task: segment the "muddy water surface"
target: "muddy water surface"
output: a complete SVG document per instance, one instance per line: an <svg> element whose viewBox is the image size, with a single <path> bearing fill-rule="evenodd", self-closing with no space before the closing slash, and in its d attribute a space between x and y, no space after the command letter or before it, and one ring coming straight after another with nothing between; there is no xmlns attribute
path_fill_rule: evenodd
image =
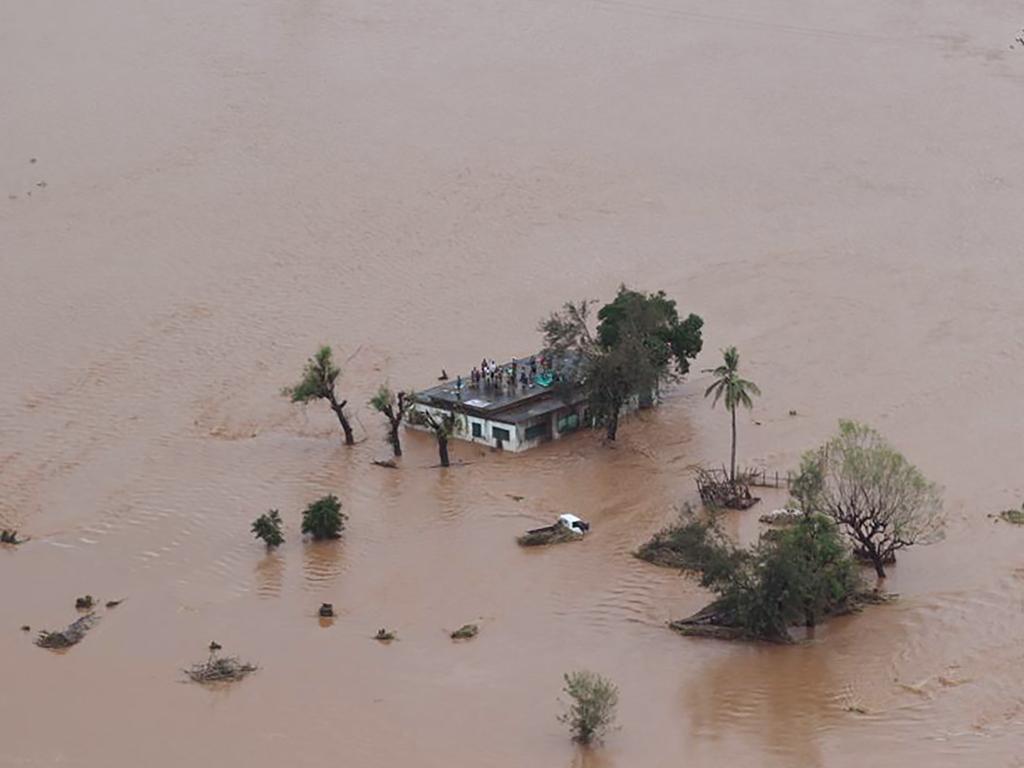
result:
<svg viewBox="0 0 1024 768"><path fill-rule="evenodd" d="M1023 531L992 523L987 513L1021 502L1024 354L1024 49L1010 47L1024 20L1018 3L796 0L706 2L226 0L220 3L41 0L0 5L0 525L22 529L33 541L0 554L0 765L716 766L1019 765L1024 758ZM363 404L382 380L415 388L486 356L526 355L537 346L536 319L569 297L610 297L619 281L668 292L708 321L703 368L730 342L766 394L740 426L743 460L784 470L846 415L871 421L946 489L949 529L945 543L906 554L889 579L901 602L830 624L800 648L765 648L676 638L663 623L700 607L707 597L692 581L638 562L629 553L694 493L688 465L727 456L727 418L700 398L707 378L696 372L658 411L627 421L613 450L586 433L519 457L455 446L459 467L438 472L430 440L411 434L400 472L368 465L386 454L383 423ZM621 685L620 728L597 754L576 751L555 719L562 671L593 667ZM326 408L292 409L278 394L319 342L335 344L362 442L346 450ZM60 656L35 648L18 626L59 627L73 619L75 595L125 598L79 646ZM178 669L202 657L211 638L263 668L228 691L181 684ZM513 536L563 510L594 522L586 542L539 552L520 551ZM337 492L351 518L341 542L301 542L297 511L323 492ZM288 543L269 556L248 536L249 521L271 506L283 510ZM476 641L455 645L444 632L472 620L483 627ZM314 616L320 601L333 602L340 615L326 628ZM389 647L369 639L383 625L399 632ZM753 511L729 524L751 536Z"/></svg>

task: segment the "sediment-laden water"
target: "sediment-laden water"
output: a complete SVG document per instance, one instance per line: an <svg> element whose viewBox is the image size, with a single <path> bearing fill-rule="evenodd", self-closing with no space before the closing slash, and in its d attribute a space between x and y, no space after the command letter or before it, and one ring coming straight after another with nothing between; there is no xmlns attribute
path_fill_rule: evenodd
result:
<svg viewBox="0 0 1024 768"><path fill-rule="evenodd" d="M444 1L228 0L224 2L36 2L0 5L0 523L33 538L19 549L0 549L0 765L151 766L705 766L1018 765L1024 756L1023 533L986 515L1024 500L1024 405L1024 47L1011 45L1024 20L1017 2L810 2ZM727 458L728 419L702 400L706 368L725 344L738 344L746 372L766 393L740 427L742 460L784 471L846 416L870 421L947 490L947 541L905 554L888 581L902 600L822 627L812 642L791 648L722 644L675 637L663 623L702 607L707 597L692 580L640 563L629 554L695 493L688 465ZM609 298L619 283L665 291L707 320L705 352L660 409L625 421L614 449L586 433L517 457L455 444L459 466L441 473L429 437L411 433L400 472L369 466L387 453L384 421L364 405L380 382L419 388L486 357L530 354L538 345L537 319L569 298ZM556 720L562 672L581 666L609 675L621 687L620 727L598 753L579 753ZM279 394L320 342L335 345L361 443L346 450L328 408L293 408ZM75 596L126 598L68 653L43 652L18 627L62 628L75 618ZM211 639L262 669L228 691L181 684L180 669L203 658ZM339 495L351 520L341 542L305 544L298 534L300 508L327 491ZM514 536L567 510L594 523L585 542L536 552L515 547ZM248 534L250 521L271 506L283 511L287 544L269 556ZM482 627L472 643L453 644L446 633L469 621ZM754 536L756 509L728 522L735 532ZM400 639L386 647L370 639L379 627L395 628ZM325 600L339 613L325 628L315 614Z"/></svg>

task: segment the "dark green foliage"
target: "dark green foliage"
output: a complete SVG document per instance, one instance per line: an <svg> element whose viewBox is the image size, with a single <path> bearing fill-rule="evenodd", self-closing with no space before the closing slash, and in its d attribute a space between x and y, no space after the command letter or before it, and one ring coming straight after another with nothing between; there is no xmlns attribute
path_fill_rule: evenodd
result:
<svg viewBox="0 0 1024 768"><path fill-rule="evenodd" d="M284 541L282 530L283 523L278 510L272 508L269 512L261 515L252 523L251 530L255 537L263 540L268 548L273 548L281 545Z"/></svg>
<svg viewBox="0 0 1024 768"><path fill-rule="evenodd" d="M701 621L737 630L736 635L776 641L789 641L789 627L795 624L814 625L827 615L847 610L859 589L856 566L835 524L826 515L804 515L791 526L766 533L751 549L740 549L727 540L714 523L686 517L676 526L659 533L640 550L654 562L701 572L701 583L719 596L714 604L700 613Z"/></svg>
<svg viewBox="0 0 1024 768"><path fill-rule="evenodd" d="M681 322L674 301L667 298L664 293L646 294L630 290L623 285L613 301L599 310L596 333L590 331L590 301L568 303L540 324L540 329L545 337L545 349L560 368L571 372L573 383L583 385L586 389L591 409L596 421L605 425L607 438L615 440L621 408L634 397L644 400L655 396L661 384L688 372L690 362L702 348L702 318L691 314Z"/></svg>
<svg viewBox="0 0 1024 768"><path fill-rule="evenodd" d="M833 522L822 515L809 515L787 529L762 538L746 557L739 558L734 569L705 574L703 582L719 594L719 606L725 615L731 615L734 622L755 637L780 641L789 640L788 627L797 624L813 626L829 614L844 609L858 587L856 567Z"/></svg>
<svg viewBox="0 0 1024 768"><path fill-rule="evenodd" d="M673 365L677 373L684 375L689 372L689 361L697 356L702 348L702 333L703 319L692 313L685 320L680 321L675 301L667 298L665 292L646 294L620 287L615 299L598 311L597 341L604 350L612 350L632 336L638 338L646 349L652 366L663 370Z"/></svg>
<svg viewBox="0 0 1024 768"><path fill-rule="evenodd" d="M302 528L302 533L311 535L317 540L340 538L347 516L341 510L341 504L337 497L331 494L309 504L303 513Z"/></svg>
<svg viewBox="0 0 1024 768"><path fill-rule="evenodd" d="M614 722L618 698L618 688L609 680L591 671L577 671L564 675L565 686L563 691L570 699L565 712L559 716L559 721L568 725L575 740L586 745L601 737Z"/></svg>

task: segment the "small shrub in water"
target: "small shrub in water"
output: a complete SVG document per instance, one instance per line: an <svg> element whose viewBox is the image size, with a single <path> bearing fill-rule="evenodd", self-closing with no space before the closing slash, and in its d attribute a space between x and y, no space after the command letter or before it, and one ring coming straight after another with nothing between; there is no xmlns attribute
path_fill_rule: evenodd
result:
<svg viewBox="0 0 1024 768"><path fill-rule="evenodd" d="M310 534L317 540L339 538L344 526L347 517L341 510L341 504L337 497L332 494L324 497L310 504L303 513L302 528L302 534Z"/></svg>
<svg viewBox="0 0 1024 768"><path fill-rule="evenodd" d="M282 530L283 523L278 510L272 508L269 512L261 515L252 523L251 530L255 537L264 541L268 549L281 545L284 541Z"/></svg>
<svg viewBox="0 0 1024 768"><path fill-rule="evenodd" d="M614 721L616 708L618 701L618 688L609 680L591 671L577 671L564 675L565 686L563 691L571 700L565 712L559 716L559 721L568 725L574 739L580 743L587 744L600 739Z"/></svg>
<svg viewBox="0 0 1024 768"><path fill-rule="evenodd" d="M479 631L478 625L474 624L466 624L450 634L451 638L455 640L468 639L475 637Z"/></svg>

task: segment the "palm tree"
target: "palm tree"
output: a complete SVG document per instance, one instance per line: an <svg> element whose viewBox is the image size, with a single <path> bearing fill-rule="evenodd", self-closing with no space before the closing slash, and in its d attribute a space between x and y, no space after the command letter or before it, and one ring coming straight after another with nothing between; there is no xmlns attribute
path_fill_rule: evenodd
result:
<svg viewBox="0 0 1024 768"><path fill-rule="evenodd" d="M734 345L723 350L724 364L712 369L705 369L704 373L712 373L716 379L706 390L705 397L714 395L712 408L724 397L725 406L732 414L732 439L730 473L730 481L735 482L736 454L736 408L741 405L749 410L753 407L751 395L758 396L762 393L755 383L739 377L739 353Z"/></svg>

